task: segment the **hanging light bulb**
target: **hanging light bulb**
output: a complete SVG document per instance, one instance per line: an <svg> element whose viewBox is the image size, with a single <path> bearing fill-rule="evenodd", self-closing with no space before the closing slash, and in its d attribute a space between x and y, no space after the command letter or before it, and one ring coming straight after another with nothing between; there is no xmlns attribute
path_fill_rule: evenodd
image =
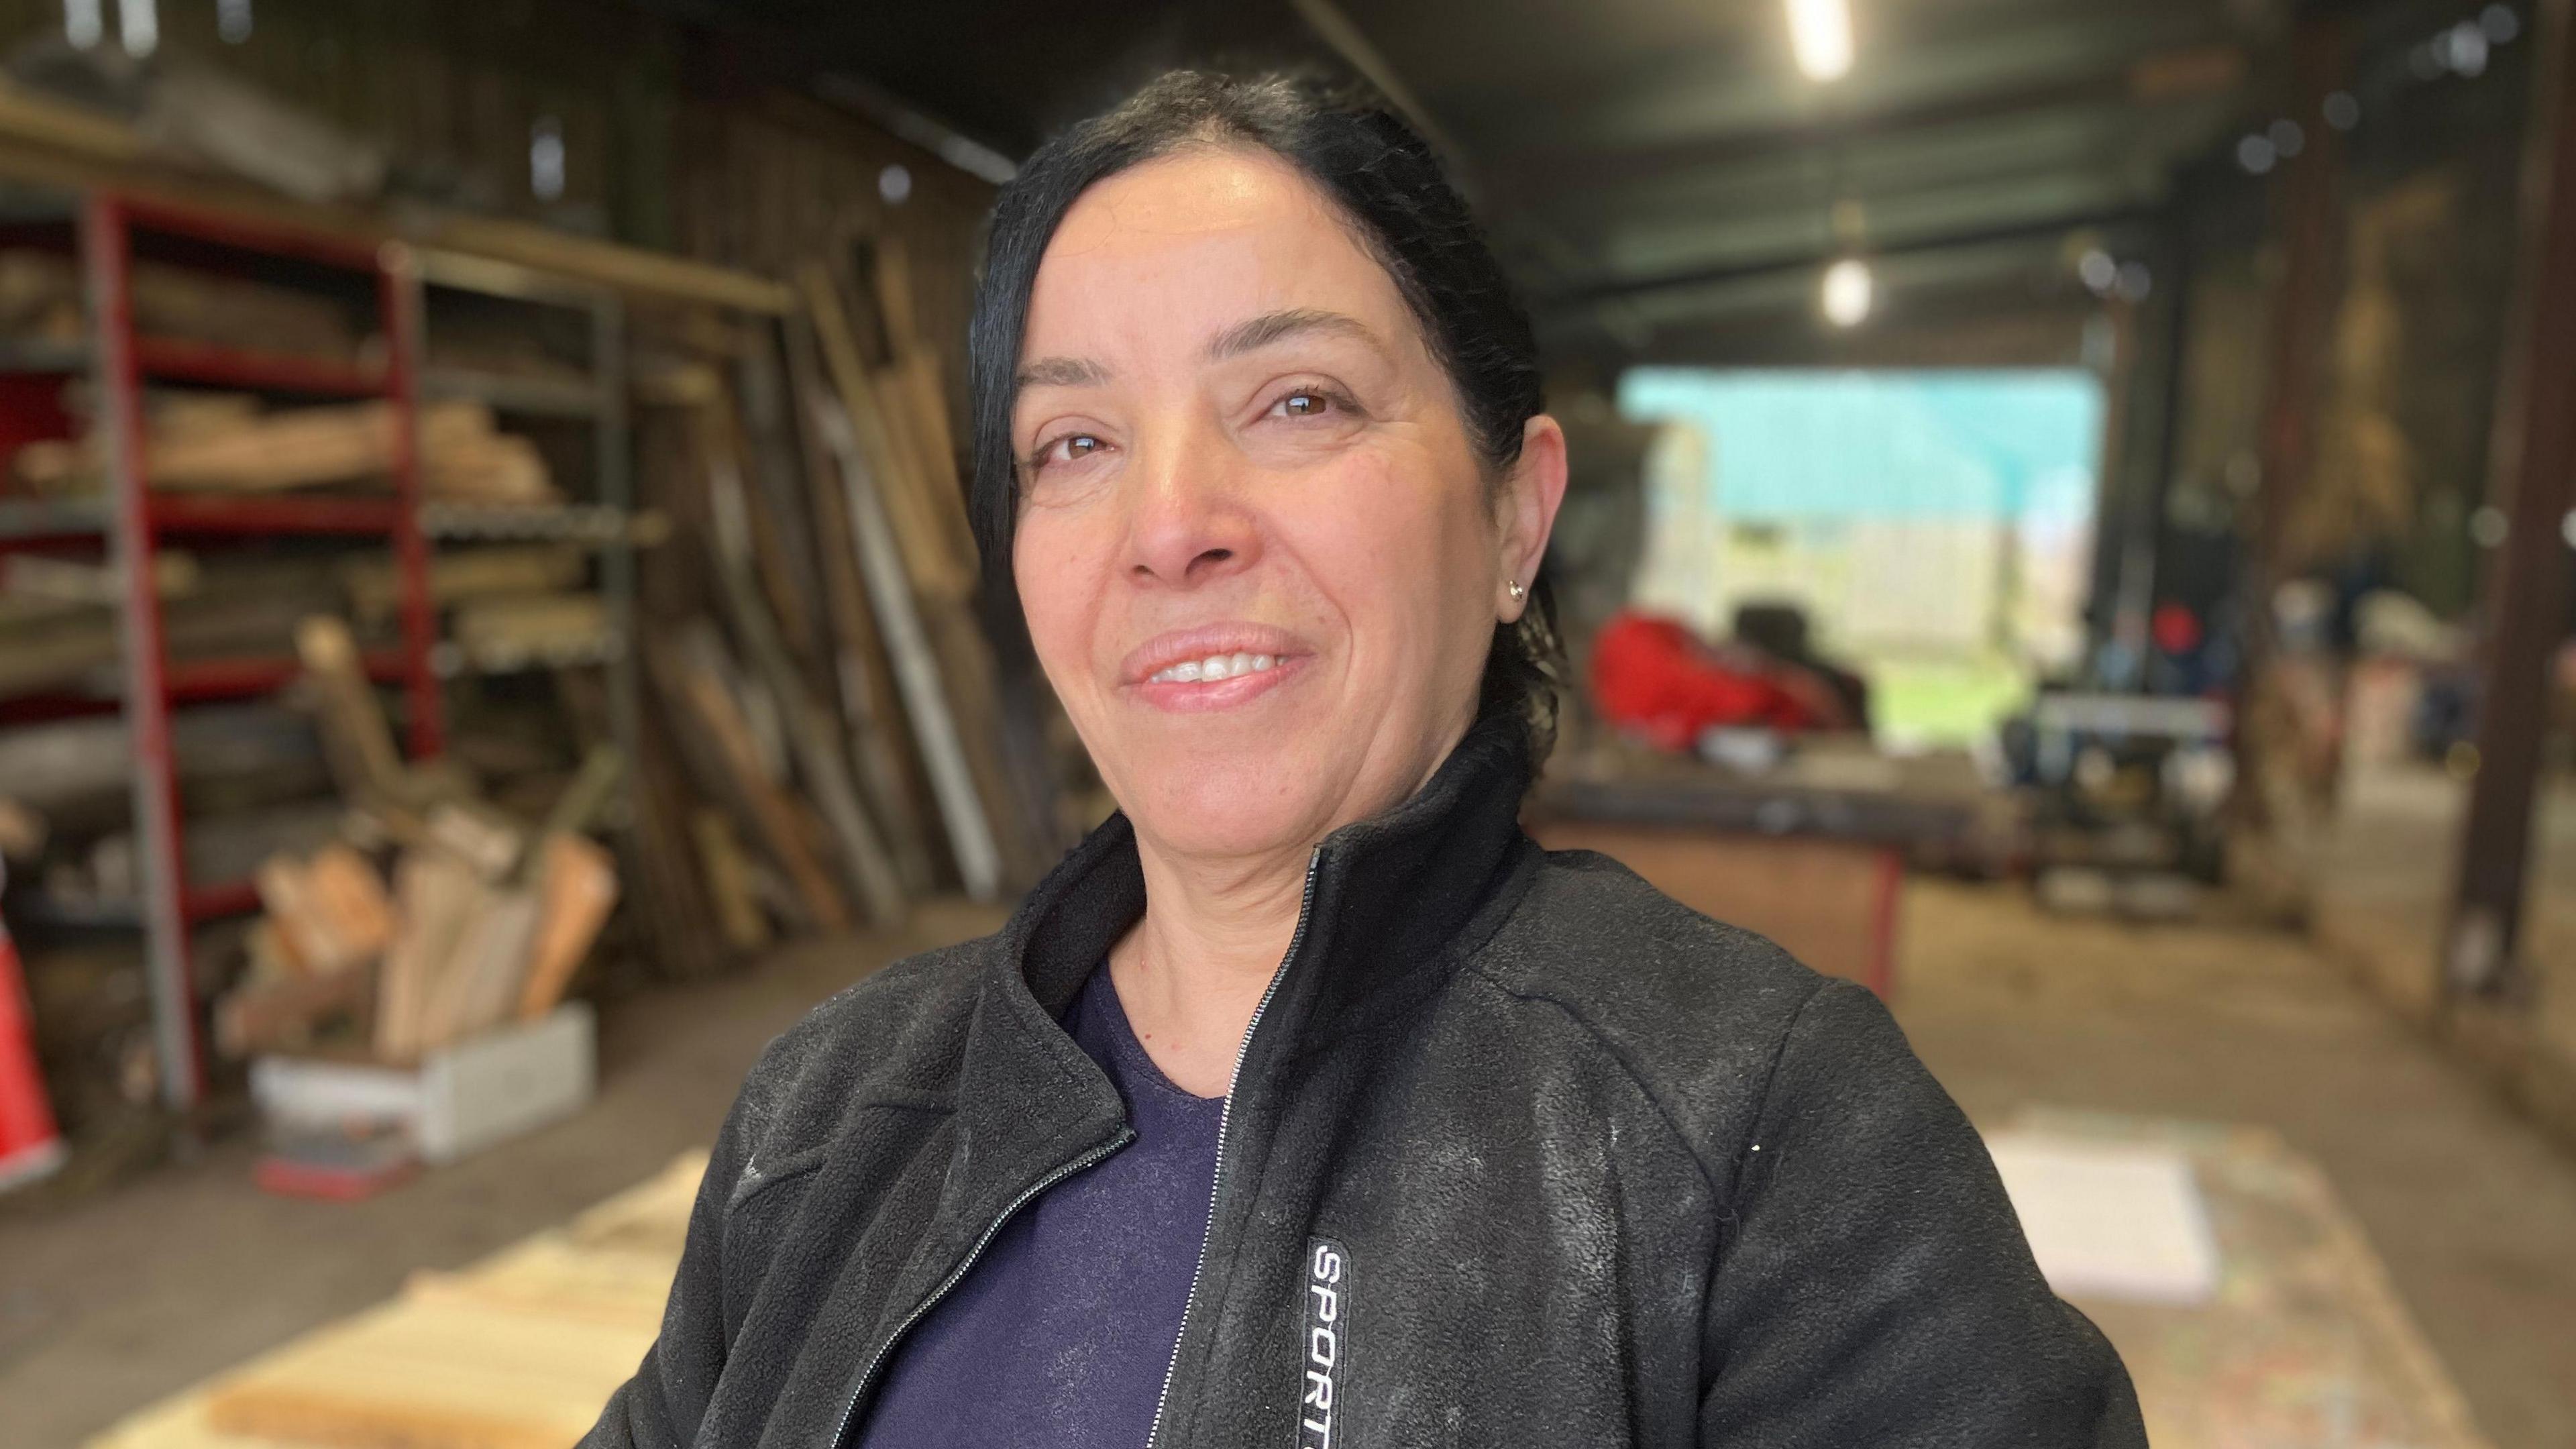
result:
<svg viewBox="0 0 2576 1449"><path fill-rule="evenodd" d="M1865 320L1871 310L1873 295L1873 279L1868 266L1857 258L1847 258L1836 262L1824 272L1821 291L1821 306L1826 319L1837 327L1850 328Z"/></svg>
<svg viewBox="0 0 2576 1449"><path fill-rule="evenodd" d="M1810 79L1822 82L1839 79L1850 70L1854 56L1854 42L1848 0L1786 0L1793 52L1799 69Z"/></svg>

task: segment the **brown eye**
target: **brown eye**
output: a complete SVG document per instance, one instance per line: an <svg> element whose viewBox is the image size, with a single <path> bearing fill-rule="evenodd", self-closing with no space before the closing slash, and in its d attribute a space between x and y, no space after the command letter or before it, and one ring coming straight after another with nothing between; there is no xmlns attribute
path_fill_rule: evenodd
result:
<svg viewBox="0 0 2576 1449"><path fill-rule="evenodd" d="M1284 396L1275 406L1278 412L1286 417L1299 418L1322 416L1335 404L1329 395L1313 390L1301 390Z"/></svg>
<svg viewBox="0 0 2576 1449"><path fill-rule="evenodd" d="M1041 446L1033 460L1033 467L1042 468L1050 464L1075 462L1091 456L1106 445L1095 435L1075 434L1062 437Z"/></svg>

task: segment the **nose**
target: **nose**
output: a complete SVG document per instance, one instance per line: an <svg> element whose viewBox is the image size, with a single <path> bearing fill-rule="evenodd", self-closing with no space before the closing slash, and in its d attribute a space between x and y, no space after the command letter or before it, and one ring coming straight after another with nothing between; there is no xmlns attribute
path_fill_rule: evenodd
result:
<svg viewBox="0 0 2576 1449"><path fill-rule="evenodd" d="M1126 562L1131 582L1147 587L1194 588L1247 570L1257 559L1261 543L1257 522L1241 490L1233 451L1220 433L1177 426L1157 437L1139 440L1141 456L1129 470L1130 504Z"/></svg>

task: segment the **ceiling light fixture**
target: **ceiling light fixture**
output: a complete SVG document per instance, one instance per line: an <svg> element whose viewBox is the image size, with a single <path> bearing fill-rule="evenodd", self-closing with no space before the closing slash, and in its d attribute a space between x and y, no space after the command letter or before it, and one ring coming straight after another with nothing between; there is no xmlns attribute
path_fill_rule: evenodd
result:
<svg viewBox="0 0 2576 1449"><path fill-rule="evenodd" d="M1799 69L1810 79L1822 82L1839 79L1851 69L1854 56L1854 42L1848 0L1785 0L1794 55Z"/></svg>
<svg viewBox="0 0 2576 1449"><path fill-rule="evenodd" d="M1873 295L1873 280L1868 265L1855 258L1847 258L1836 262L1824 272L1821 293L1821 306L1826 319L1837 327L1850 328L1865 320L1871 310Z"/></svg>

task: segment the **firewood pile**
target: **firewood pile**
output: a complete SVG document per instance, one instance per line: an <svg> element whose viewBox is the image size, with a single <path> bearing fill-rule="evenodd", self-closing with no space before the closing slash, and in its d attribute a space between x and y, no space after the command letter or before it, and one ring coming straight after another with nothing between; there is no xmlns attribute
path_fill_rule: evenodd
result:
<svg viewBox="0 0 2576 1449"><path fill-rule="evenodd" d="M381 1061L402 1064L508 1021L541 1019L563 998L619 894L616 866L608 848L582 833L593 824L624 766L612 747L598 747L533 826L472 796L452 770L404 765L345 624L317 615L300 630L299 644L326 759L348 809L336 839L310 852L281 851L259 865L255 878L263 914L247 935L248 970L217 1007L216 1036L222 1051L240 1057L339 1041Z"/></svg>

